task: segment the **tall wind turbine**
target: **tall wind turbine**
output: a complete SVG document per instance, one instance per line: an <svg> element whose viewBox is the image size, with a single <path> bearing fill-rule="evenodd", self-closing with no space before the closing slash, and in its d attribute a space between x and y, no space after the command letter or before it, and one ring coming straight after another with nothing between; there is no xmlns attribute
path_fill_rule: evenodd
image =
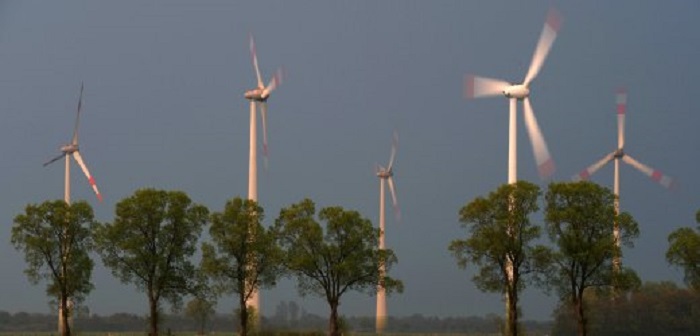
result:
<svg viewBox="0 0 700 336"><path fill-rule="evenodd" d="M466 80L466 97L471 98L488 97L502 95L509 99L509 144L508 167L508 183L513 184L517 182L517 100L522 101L524 106L524 114L525 122L534 153L540 176L544 178L550 176L553 172L555 167L542 134L539 127L529 100L530 92L529 86L538 74L556 38L561 25L561 17L556 10L550 9L542 32L533 55L529 69L522 84L512 84L503 80L469 75ZM507 276L510 284L513 280L513 269L512 261L508 260L506 266ZM510 306L510 298L506 292L506 307ZM509 312L508 307L505 312Z"/></svg>
<svg viewBox="0 0 700 336"><path fill-rule="evenodd" d="M267 115L267 100L271 94L281 82L281 69L279 69L272 78L267 86L263 85L262 77L259 69L254 40L251 34L249 45L253 64L257 79L257 87L246 91L244 97L250 101L250 126L249 149L249 174L248 199L253 200L257 202L258 198L257 193L257 149L256 144L257 134L256 105L260 105L263 129L263 152L266 159L267 157L267 129L266 125ZM260 302L259 293L255 292L246 304L252 306L258 315L260 314Z"/></svg>
<svg viewBox="0 0 700 336"><path fill-rule="evenodd" d="M73 157L80 167L88 180L99 201L102 202L102 197L98 189L94 179L90 173L81 156L79 150L78 137L79 121L80 113L82 109L83 83L81 83L80 93L73 135L70 143L62 146L60 149L62 153L42 165L46 166L60 159L65 157L65 174L64 201L69 205L71 201L70 192L70 158ZM65 327L63 324L63 311L59 304L59 309L58 316L59 320L58 331L61 335Z"/></svg>
<svg viewBox="0 0 700 336"><path fill-rule="evenodd" d="M624 152L625 136L625 119L627 99L627 92L623 89L619 89L616 94L618 129L618 144L617 149L607 155L600 160L588 167L573 177L574 181L586 180L593 174L608 163L614 160L614 193L616 197L614 207L617 216L619 213L619 198L620 194L619 173L620 160L632 166L663 186L669 188L673 188L673 179L659 171L649 167L641 163ZM619 228L617 222L615 222L613 232L616 245L619 247ZM620 269L621 262L619 256L615 256L613 263L615 271Z"/></svg>
<svg viewBox="0 0 700 336"><path fill-rule="evenodd" d="M529 100L530 92L529 86L538 74L547 56L561 26L561 18L556 10L551 9L549 13L539 40L532 58L530 66L524 80L521 84L512 84L502 80L469 75L466 80L466 97L471 98L476 98L503 95L509 100L510 109L509 134L508 179L509 184L517 182L517 130L516 126L517 118L517 101L522 101L524 106L524 116L528 134L532 144L535 157L539 172L542 177L550 176L555 168L543 136L539 127Z"/></svg>
<svg viewBox="0 0 700 336"><path fill-rule="evenodd" d="M378 165L376 170L376 174L380 179L380 205L379 220L380 226L379 247L380 251L385 249L385 182L388 184L392 199L395 215L398 221L400 218L400 214L396 194L396 190L393 178L393 166L398 144L398 134L394 131L390 159L386 168ZM377 289L376 316L376 333L382 333L386 326L387 321L386 302L386 295L383 283L379 283ZM381 264L380 275L384 276L386 271L385 266Z"/></svg>

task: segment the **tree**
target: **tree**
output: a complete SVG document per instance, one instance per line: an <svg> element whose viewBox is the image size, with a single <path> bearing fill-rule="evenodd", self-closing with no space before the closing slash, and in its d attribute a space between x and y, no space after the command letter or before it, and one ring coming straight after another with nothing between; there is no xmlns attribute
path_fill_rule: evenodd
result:
<svg viewBox="0 0 700 336"><path fill-rule="evenodd" d="M547 205L545 219L550 239L558 249L551 252L551 268L547 277L546 286L558 292L562 302L568 301L576 318L578 335L587 335L584 295L587 288L603 290L624 290L639 286L640 280L631 269L623 267L614 272L613 262L614 256L621 256L620 246L616 243L613 233L615 223L619 228L619 245L633 247L633 239L639 235L638 225L631 215L623 212L617 215L614 204L615 196L610 190L591 182L583 181L575 183L551 183L545 198Z"/></svg>
<svg viewBox="0 0 700 336"><path fill-rule="evenodd" d="M342 295L349 291L355 291L374 294L378 283L382 284L388 294L394 291L403 292L403 285L401 281L387 276L380 271L382 265L388 270L398 260L391 249L378 249L379 230L373 227L371 222L361 216L358 212L345 210L340 207L328 207L321 209L317 216L319 220L325 222L325 230L315 218L316 212L314 203L309 198L283 209L275 223L281 233L281 244L287 256L286 263L287 268L297 279L297 286L301 295L313 294L326 299L330 307L329 334L335 336L340 334L338 308Z"/></svg>
<svg viewBox="0 0 700 336"><path fill-rule="evenodd" d="M215 283L215 290L216 294L229 293L234 293L238 295L239 312L239 328L241 336L246 336L249 329L249 308L246 303L256 291L262 288L268 288L275 285L276 281L282 274L282 252L277 243L277 234L275 230L263 228L262 223L264 216L263 208L252 200L244 200L238 197L227 202L223 212L212 214L210 232L213 243L203 243L202 248L203 255L201 266L203 273L211 278Z"/></svg>
<svg viewBox="0 0 700 336"><path fill-rule="evenodd" d="M537 202L540 192L536 185L523 181L512 184L504 184L486 197L479 197L466 205L460 211L461 227L468 228L471 234L467 239L451 241L449 248L461 268L472 266L479 267L479 272L472 278L479 289L486 292L504 293L508 296L505 325L506 335L518 335L518 295L534 277L539 266L545 247L533 243L540 235L540 228L530 222L529 216L539 209Z"/></svg>
<svg viewBox="0 0 700 336"><path fill-rule="evenodd" d="M198 283L194 266L189 259L197 250L197 242L203 227L207 223L208 211L204 206L194 204L184 192L149 189L136 190L133 195L122 200L116 205L116 216L113 223L95 225L94 231L96 248L106 267L110 268L113 274L124 283L134 284L138 290L145 292L149 303L150 335L157 336L159 331L158 326L161 301L166 301L174 307L179 307L184 294L194 292Z"/></svg>
<svg viewBox="0 0 700 336"><path fill-rule="evenodd" d="M700 293L700 226L697 226L695 231L691 228L686 227L678 229L671 233L668 238L669 244L669 248L666 254L666 258L669 263L683 269L684 273L684 279L687 285ZM696 222L700 225L700 209L696 214Z"/></svg>
<svg viewBox="0 0 700 336"><path fill-rule="evenodd" d="M12 232L11 242L17 250L23 250L28 267L25 271L31 283L36 284L43 279L48 280L47 294L58 299L60 306L64 312L70 312L68 298L75 303L83 301L85 297L94 287L91 281L91 277L94 264L89 254L92 244L89 227L94 224L93 211L89 204L83 201L70 205L63 201L47 201L39 205L31 204L27 206L24 213L15 217ZM63 314L63 335L70 335L69 314Z"/></svg>
<svg viewBox="0 0 700 336"><path fill-rule="evenodd" d="M198 335L205 335L206 325L215 314L214 303L199 297L195 297L187 303L185 310L185 315L195 320L199 328Z"/></svg>

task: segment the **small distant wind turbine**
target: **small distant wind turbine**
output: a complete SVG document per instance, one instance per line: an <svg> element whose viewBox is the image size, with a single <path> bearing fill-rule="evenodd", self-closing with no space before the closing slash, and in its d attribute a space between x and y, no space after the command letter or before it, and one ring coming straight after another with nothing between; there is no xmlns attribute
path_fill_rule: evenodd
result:
<svg viewBox="0 0 700 336"><path fill-rule="evenodd" d="M619 213L619 198L620 194L619 189L619 161L621 160L637 169L666 188L672 188L674 183L673 179L659 171L649 167L632 158L624 151L625 137L625 119L627 99L627 92L623 89L619 89L616 94L617 113L618 125L618 144L617 149L607 155L597 162L582 171L573 177L574 181L586 180L593 174L609 162L614 160L614 193L616 197L614 207L617 215ZM619 248L619 227L615 222L614 231L614 239ZM619 270L620 262L619 256L616 256L614 262L615 270Z"/></svg>
<svg viewBox="0 0 700 336"><path fill-rule="evenodd" d="M78 141L79 121L80 113L82 109L83 83L81 83L80 93L74 130L73 136L70 143L63 146L60 149L62 153L42 165L46 166L60 159L65 157L65 172L64 201L69 205L71 201L70 188L70 157L72 156L81 168L88 180L99 201L102 202L102 197L93 178L83 160L80 154ZM61 335L65 327L63 324L63 311L59 304L58 320L59 319L58 331ZM73 304L69 297L69 304Z"/></svg>
<svg viewBox="0 0 700 336"><path fill-rule="evenodd" d="M379 248L381 250L385 249L385 180L388 185L391 194L394 211L397 221L401 219L396 194L396 189L393 178L393 166L398 144L398 134L394 131L390 159L386 168L377 164L376 174L380 179L380 208L379 221L380 225ZM386 326L387 321L386 302L386 295L384 285L380 283L377 289L376 318L376 333L382 333ZM380 275L384 276L386 270L384 265L381 265L380 271Z"/></svg>
<svg viewBox="0 0 700 336"><path fill-rule="evenodd" d="M80 167L88 180L88 181L97 197L100 202L102 201L102 197L93 178L83 160L79 150L78 138L79 128L79 120L82 107L83 85L81 82L80 96L78 104L77 112L73 136L71 142L61 147L60 149L62 153L42 165L46 166L60 159L65 157L65 182L64 199L66 203L70 204L70 157L72 156Z"/></svg>
<svg viewBox="0 0 700 336"><path fill-rule="evenodd" d="M502 80L480 77L469 75L466 80L466 97L475 98L502 95L509 99L510 104L508 178L508 183L512 184L517 181L517 130L516 126L517 116L517 108L516 103L519 99L524 104L524 116L527 129L532 145L539 172L542 177L547 177L551 175L555 168L543 136L539 127L529 100L530 92L529 86L538 74L545 60L561 26L561 18L556 10L551 9L549 13L532 59L531 64L523 82L519 84L512 84Z"/></svg>
<svg viewBox="0 0 700 336"><path fill-rule="evenodd" d="M267 116L267 100L271 94L281 82L282 78L282 72L279 68L266 87L264 86L258 64L255 44L252 35L250 35L250 43L249 45L253 64L257 79L257 87L245 92L244 97L250 101L250 127L249 150L249 176L248 199L257 201L257 153L256 140L257 136L256 111L256 104L261 105L261 111L263 130L263 152L267 163L267 128L266 124ZM254 292L246 304L255 308L256 314L260 314L260 301L259 292Z"/></svg>

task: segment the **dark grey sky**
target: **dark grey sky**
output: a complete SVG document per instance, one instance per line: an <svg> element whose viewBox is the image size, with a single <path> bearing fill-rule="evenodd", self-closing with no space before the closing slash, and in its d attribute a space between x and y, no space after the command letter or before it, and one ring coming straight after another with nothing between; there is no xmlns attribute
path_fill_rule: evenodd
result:
<svg viewBox="0 0 700 336"><path fill-rule="evenodd" d="M48 312L44 283L34 287L25 280L23 257L8 242L13 219L28 204L63 198L63 164L41 167L71 136L80 82L85 81L84 112L81 122L81 151L106 200L99 205L76 164L72 166L72 198L89 200L101 221L111 221L115 203L142 187L180 189L217 212L230 197L247 196L248 106L242 93L256 84L248 49L248 33L255 34L261 70L267 79L278 66L284 66L288 77L269 101L270 170L259 173L259 198L271 224L281 208L309 196L320 206L338 205L357 210L377 222L379 185L373 165L388 160L392 131L396 128L401 138L394 172L403 216L400 224L388 217L387 244L400 258L392 274L405 282L406 292L388 299L388 314L463 315L503 314L502 295L480 293L471 282L472 270L459 270L446 248L451 240L466 235L457 222L460 206L507 181L507 102L503 98L466 101L462 94L464 74L472 73L518 82L523 79L552 1L343 1L112 1L0 1L0 216L3 220L0 247L0 310ZM532 83L532 104L557 168L552 180L565 180L616 148L615 88L628 89L627 151L637 159L678 179L679 191L669 192L626 164L621 169L621 206L639 221L642 235L623 260L647 281L681 280L681 273L664 262L668 234L679 227L694 225L694 213L698 209L700 122L697 88L700 30L698 1L590 1L558 4L564 25L538 78ZM94 274L95 289L86 302L94 313L146 312L144 295L118 282L99 262ZM291 281L283 281L278 288L263 293L263 313L272 314L279 300L297 300L306 310L326 316L327 307L318 299L298 297ZM524 318L547 319L556 300L531 287L522 298ZM519 178L540 183L523 123L519 113L518 138ZM373 315L374 297L349 295L341 307L342 314ZM612 187L612 165L595 174L593 181ZM233 298L224 298L218 309L232 311Z"/></svg>

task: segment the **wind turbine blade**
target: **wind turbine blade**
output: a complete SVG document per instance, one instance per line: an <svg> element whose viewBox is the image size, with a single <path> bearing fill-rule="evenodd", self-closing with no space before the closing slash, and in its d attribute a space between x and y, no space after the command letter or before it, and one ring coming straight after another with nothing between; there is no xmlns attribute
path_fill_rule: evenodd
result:
<svg viewBox="0 0 700 336"><path fill-rule="evenodd" d="M387 168L388 171L391 171L395 158L398 145L398 134L395 130L393 133L392 145L390 159Z"/></svg>
<svg viewBox="0 0 700 336"><path fill-rule="evenodd" d="M502 95L505 88L512 84L502 80L483 77L479 77L474 75L467 75L465 78L465 97L470 99L484 97Z"/></svg>
<svg viewBox="0 0 700 336"><path fill-rule="evenodd" d="M263 101L262 103L261 101L261 114L263 130L263 146L264 164L266 170L268 166L268 151L267 128L267 103Z"/></svg>
<svg viewBox="0 0 700 336"><path fill-rule="evenodd" d="M102 197L98 189L94 179L90 173L83 160L79 152L80 151L75 151L74 153L73 151L73 156L78 164L81 168L97 197L100 202L102 202Z"/></svg>
<svg viewBox="0 0 700 336"><path fill-rule="evenodd" d="M263 83L261 74L259 69L257 57L256 53L256 49L254 41L252 34L251 33L249 37L250 41L250 45L249 43L251 55L258 82L258 88L264 88L264 84Z"/></svg>
<svg viewBox="0 0 700 336"><path fill-rule="evenodd" d="M575 181L586 180L594 173L614 158L615 152L612 152L601 159L576 175L572 179Z"/></svg>
<svg viewBox="0 0 700 336"><path fill-rule="evenodd" d="M653 180L665 187L669 189L674 188L674 182L672 178L664 174L660 171L647 166L643 164L626 154L622 158L623 161L629 164L648 176Z"/></svg>
<svg viewBox="0 0 700 336"><path fill-rule="evenodd" d="M392 199L392 202L394 210L395 215L397 219L397 221L400 221L400 210L398 204L395 185L392 176L388 176L387 180L390 191Z"/></svg>
<svg viewBox="0 0 700 336"><path fill-rule="evenodd" d="M617 109L618 127L618 149L622 149L624 147L625 135L625 116L626 110L627 94L624 89L618 89L616 96Z"/></svg>
<svg viewBox="0 0 700 336"><path fill-rule="evenodd" d="M271 79L268 85L263 91L262 95L261 95L263 99L269 96L273 90L274 91L282 82L283 78L283 72L282 68L279 68L275 73Z"/></svg>
<svg viewBox="0 0 700 336"><path fill-rule="evenodd" d="M58 160L63 158L66 154L64 153L61 154L48 161L43 164L43 166L46 166Z"/></svg>
<svg viewBox="0 0 700 336"><path fill-rule="evenodd" d="M82 108L82 102L83 92L84 86L82 81L81 83L79 101L78 103L77 110L76 120L74 130L72 141L73 146L78 144L78 137L79 121L80 115Z"/></svg>
<svg viewBox="0 0 700 336"><path fill-rule="evenodd" d="M555 167L550 155L545 141L539 127L530 103L529 98L526 97L523 101L524 105L524 118L527 130L532 144L536 162L538 166L539 173L542 178L545 178L551 175L554 171Z"/></svg>
<svg viewBox="0 0 700 336"><path fill-rule="evenodd" d="M528 86L531 81L537 76L547 56L561 26L561 22L562 20L560 14L553 8L549 10L548 16L533 56L530 67L524 81L524 85Z"/></svg>

